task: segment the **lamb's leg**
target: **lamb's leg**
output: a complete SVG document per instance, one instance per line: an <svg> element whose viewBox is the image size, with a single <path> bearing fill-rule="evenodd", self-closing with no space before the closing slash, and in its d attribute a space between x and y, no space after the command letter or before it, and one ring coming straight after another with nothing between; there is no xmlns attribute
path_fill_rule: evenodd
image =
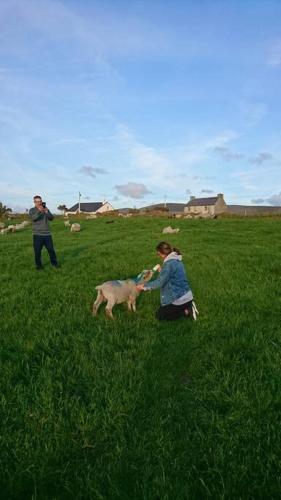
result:
<svg viewBox="0 0 281 500"><path fill-rule="evenodd" d="M131 293L129 299L129 300L131 304L131 311L132 309L135 313L136 311L136 302L137 294L133 293Z"/></svg>
<svg viewBox="0 0 281 500"><path fill-rule="evenodd" d="M127 303L128 307L128 311L131 311L132 309L132 303L130 299L128 299Z"/></svg>
<svg viewBox="0 0 281 500"><path fill-rule="evenodd" d="M112 310L115 304L115 302L113 301L108 300L105 310L106 314L109 318L114 319L114 317L112 313Z"/></svg>
<svg viewBox="0 0 281 500"><path fill-rule="evenodd" d="M100 306L104 300L104 297L101 291L99 289L98 294L96 300L93 305L92 315L95 316L97 313Z"/></svg>

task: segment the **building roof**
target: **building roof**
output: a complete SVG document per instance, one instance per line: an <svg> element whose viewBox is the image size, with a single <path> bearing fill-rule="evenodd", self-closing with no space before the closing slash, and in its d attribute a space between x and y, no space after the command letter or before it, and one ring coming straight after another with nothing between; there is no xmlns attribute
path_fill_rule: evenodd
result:
<svg viewBox="0 0 281 500"><path fill-rule="evenodd" d="M100 202L90 202L88 203L80 203L80 211L83 212L95 212L100 208L101 208L104 203ZM71 207L68 211L71 212L75 212L77 211L79 207L79 203L77 203Z"/></svg>
<svg viewBox="0 0 281 500"><path fill-rule="evenodd" d="M186 206L190 206L188 207L195 206L214 206L218 199L217 195L216 197L200 198L196 198L192 199L188 202Z"/></svg>

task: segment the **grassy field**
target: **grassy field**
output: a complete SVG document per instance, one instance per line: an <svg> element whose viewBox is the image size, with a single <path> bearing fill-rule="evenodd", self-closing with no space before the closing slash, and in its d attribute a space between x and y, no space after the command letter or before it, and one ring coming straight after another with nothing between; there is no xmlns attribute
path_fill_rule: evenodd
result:
<svg viewBox="0 0 281 500"><path fill-rule="evenodd" d="M281 494L281 257L281 221L272 219L240 220L178 220L173 224L182 230L167 240L181 249L200 315L198 322L182 321L161 324L153 318L159 302L159 291L143 294L139 297L137 314L129 313L124 306L115 307L115 322L105 319L103 308L96 319L90 315L96 285L106 280L135 276L143 269L157 264L154 247L162 239L161 230L170 219L116 219L115 224L106 224L105 219L82 221L82 233L71 234L59 219L52 224L55 245L62 267L58 270L52 269L44 252L45 270L40 272L34 269L30 230L0 237L0 268L1 286L0 309L1 333L1 411L0 490L2 499L143 499L164 500L216 498L251 499L280 498Z"/></svg>

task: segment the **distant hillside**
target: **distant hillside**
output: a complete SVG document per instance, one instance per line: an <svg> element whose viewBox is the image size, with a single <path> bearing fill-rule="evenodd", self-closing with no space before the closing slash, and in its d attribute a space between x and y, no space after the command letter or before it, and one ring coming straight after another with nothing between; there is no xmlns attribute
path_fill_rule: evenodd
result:
<svg viewBox="0 0 281 500"><path fill-rule="evenodd" d="M233 205L227 205L227 213L229 214L242 215L270 215L281 214L281 206L253 206Z"/></svg>

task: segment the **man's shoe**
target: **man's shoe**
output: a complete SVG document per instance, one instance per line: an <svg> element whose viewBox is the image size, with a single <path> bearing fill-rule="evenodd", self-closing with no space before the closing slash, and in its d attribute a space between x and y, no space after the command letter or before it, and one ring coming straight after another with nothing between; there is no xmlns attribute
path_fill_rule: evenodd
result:
<svg viewBox="0 0 281 500"><path fill-rule="evenodd" d="M52 264L52 267L56 269L60 268L61 267L59 263L55 264Z"/></svg>

